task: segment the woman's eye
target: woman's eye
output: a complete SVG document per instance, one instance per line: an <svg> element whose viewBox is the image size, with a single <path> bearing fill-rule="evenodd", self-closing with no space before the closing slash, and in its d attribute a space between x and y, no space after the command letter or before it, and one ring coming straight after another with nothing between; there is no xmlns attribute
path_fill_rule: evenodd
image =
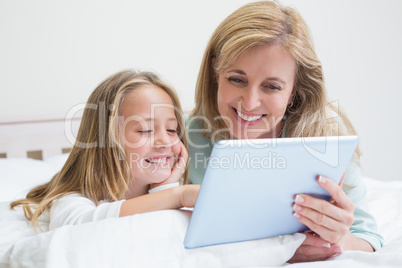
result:
<svg viewBox="0 0 402 268"><path fill-rule="evenodd" d="M235 77L230 77L226 79L229 79L227 80L234 83L241 84L245 83L245 81L243 79Z"/></svg>
<svg viewBox="0 0 402 268"><path fill-rule="evenodd" d="M263 87L273 90L281 90L281 87L274 85L267 85L263 86Z"/></svg>

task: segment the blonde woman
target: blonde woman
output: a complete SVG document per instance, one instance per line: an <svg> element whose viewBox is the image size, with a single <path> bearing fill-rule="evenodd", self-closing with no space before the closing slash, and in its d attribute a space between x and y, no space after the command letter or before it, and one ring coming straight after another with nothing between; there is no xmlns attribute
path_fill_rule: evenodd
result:
<svg viewBox="0 0 402 268"><path fill-rule="evenodd" d="M41 215L50 211L50 229L69 224L78 224L113 217L118 217L151 211L194 206L199 186L183 185L179 187L179 180L184 175L184 184L188 175L186 169L188 156L184 131L184 123L178 98L174 90L158 78L155 74L147 72L138 72L127 70L113 75L100 84L93 92L89 98L83 115L76 142L64 166L50 181L31 190L24 199L11 203L11 208L22 205L27 218L36 226Z"/></svg>
<svg viewBox="0 0 402 268"><path fill-rule="evenodd" d="M345 135L356 133L346 116L334 105L329 104L326 94L321 63L315 53L307 25L295 9L269 1L262 1L244 5L226 18L216 29L207 45L197 80L195 101L196 105L187 122L190 162L190 183L197 184L201 183L211 151L213 143L220 139L237 138L272 138ZM347 250L361 250L370 252L382 247L382 237L377 233L375 219L368 213L364 198L366 189L360 177L359 160L359 150L357 149L344 177L344 190L330 180L322 177L316 181L332 195L332 201L328 202L300 193L296 198L293 207L295 217L310 228L314 233L307 233L303 244L296 252L290 262L323 260Z"/></svg>

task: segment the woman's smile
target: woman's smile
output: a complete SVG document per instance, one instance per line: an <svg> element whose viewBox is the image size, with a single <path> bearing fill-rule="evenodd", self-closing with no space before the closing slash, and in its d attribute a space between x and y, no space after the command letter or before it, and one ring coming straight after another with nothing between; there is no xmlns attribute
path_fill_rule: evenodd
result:
<svg viewBox="0 0 402 268"><path fill-rule="evenodd" d="M264 45L252 48L240 54L237 58L228 68L217 73L218 85L217 101L219 113L233 136L240 139L261 138L270 138L277 137L281 131L281 122L292 96L296 65L294 58L280 45Z"/></svg>
<svg viewBox="0 0 402 268"><path fill-rule="evenodd" d="M267 114L255 114L249 113L242 111L242 112L233 107L232 108L238 120L241 124L251 126L256 124L260 122L266 115Z"/></svg>

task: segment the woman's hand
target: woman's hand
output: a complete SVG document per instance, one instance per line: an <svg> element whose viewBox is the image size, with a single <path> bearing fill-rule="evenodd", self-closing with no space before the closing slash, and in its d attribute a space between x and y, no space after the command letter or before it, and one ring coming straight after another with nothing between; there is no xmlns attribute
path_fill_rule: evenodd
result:
<svg viewBox="0 0 402 268"><path fill-rule="evenodd" d="M349 230L354 221L354 204L343 191L341 187L344 178L342 178L339 186L331 180L319 175L318 182L332 197L331 201L327 201L319 199L303 194L298 194L295 198L295 204L293 205L294 215L298 220L304 224L317 236L313 239L311 234L308 234L306 239L300 248L296 252L290 262L305 261L322 260L341 253L343 248L348 247L347 242L352 239L353 241L353 236Z"/></svg>
<svg viewBox="0 0 402 268"><path fill-rule="evenodd" d="M326 241L320 238L319 236L312 232L305 232L306 238L303 243L296 251L292 258L287 262L292 263L303 262L318 261L322 261L339 254L343 252L342 248L336 244L331 245Z"/></svg>
<svg viewBox="0 0 402 268"><path fill-rule="evenodd" d="M187 150L182 142L180 140L180 151L177 157L177 159L171 170L171 175L165 180L159 183L153 184L151 184L149 189L152 189L159 186L172 183L178 182L181 178L186 169L187 165L188 158L188 154Z"/></svg>
<svg viewBox="0 0 402 268"><path fill-rule="evenodd" d="M329 202L306 195L302 194L297 195L295 199L295 203L293 207L295 217L312 231L319 235L323 239L331 244L340 243L349 230L354 221L354 204L347 196L340 186L335 183L331 180L320 175L317 182L330 194L332 198Z"/></svg>

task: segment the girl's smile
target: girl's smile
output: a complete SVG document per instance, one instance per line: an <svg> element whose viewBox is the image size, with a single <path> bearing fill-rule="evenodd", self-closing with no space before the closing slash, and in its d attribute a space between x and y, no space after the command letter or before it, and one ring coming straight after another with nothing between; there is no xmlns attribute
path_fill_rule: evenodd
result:
<svg viewBox="0 0 402 268"><path fill-rule="evenodd" d="M145 159L146 162L154 165L158 165L163 166L167 164L169 164L170 158L171 158L169 154L168 156L157 156Z"/></svg>

